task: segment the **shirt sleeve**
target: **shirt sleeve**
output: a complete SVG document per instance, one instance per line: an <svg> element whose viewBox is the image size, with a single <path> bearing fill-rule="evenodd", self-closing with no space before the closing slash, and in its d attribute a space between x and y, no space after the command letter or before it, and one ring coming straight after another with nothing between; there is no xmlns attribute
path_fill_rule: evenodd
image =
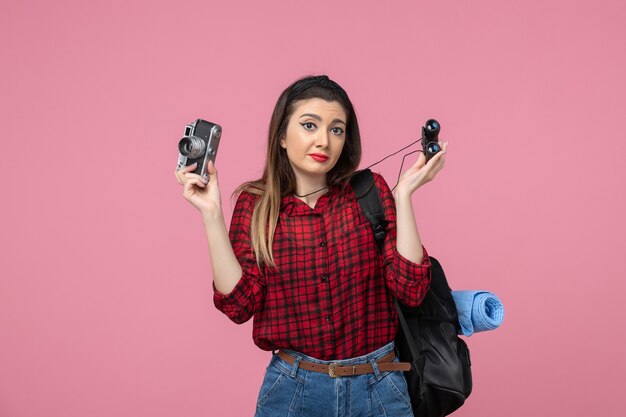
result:
<svg viewBox="0 0 626 417"><path fill-rule="evenodd" d="M397 223L395 200L385 180L379 174L373 173L383 206L385 218L388 222L386 236L382 253L386 284L391 293L403 304L410 307L417 307L423 300L430 286L431 278L431 261L425 248L422 244L423 259L420 264L411 261L402 256L397 250L396 243L397 231L396 227Z"/></svg>
<svg viewBox="0 0 626 417"><path fill-rule="evenodd" d="M222 312L232 321L239 324L248 321L254 314L262 308L265 292L265 279L258 267L256 257L251 244L251 236L250 232L252 215L255 203L255 196L246 192L242 192L237 200L234 210L229 231L229 237L235 254L242 268L242 276L232 291L227 294L221 293L213 283L214 297L214 303L217 309ZM216 258L215 262L220 262Z"/></svg>

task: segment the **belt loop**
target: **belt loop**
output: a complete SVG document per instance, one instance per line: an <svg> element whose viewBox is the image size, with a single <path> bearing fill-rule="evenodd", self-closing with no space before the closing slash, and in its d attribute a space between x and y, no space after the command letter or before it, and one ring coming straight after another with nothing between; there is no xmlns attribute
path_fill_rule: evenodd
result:
<svg viewBox="0 0 626 417"><path fill-rule="evenodd" d="M300 362L302 358L302 356L298 355L295 356L295 361L292 366L292 368L290 374L291 377L294 378L296 377L297 371L299 367Z"/></svg>
<svg viewBox="0 0 626 417"><path fill-rule="evenodd" d="M382 375L378 367L378 365L375 359L370 359L370 362L372 366L377 380L380 380Z"/></svg>

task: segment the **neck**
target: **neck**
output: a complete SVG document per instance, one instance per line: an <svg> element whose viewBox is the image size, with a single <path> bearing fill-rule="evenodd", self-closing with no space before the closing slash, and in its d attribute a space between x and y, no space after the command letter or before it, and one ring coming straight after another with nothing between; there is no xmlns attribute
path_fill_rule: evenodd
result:
<svg viewBox="0 0 626 417"><path fill-rule="evenodd" d="M322 192L328 189L327 185L317 190L304 194L295 194L297 197L302 198L314 195Z"/></svg>
<svg viewBox="0 0 626 417"><path fill-rule="evenodd" d="M318 197L318 190L320 195L327 186L326 180L325 176L315 177L308 177L296 174L296 179L297 191L295 194L298 196L305 196L311 194L312 197Z"/></svg>

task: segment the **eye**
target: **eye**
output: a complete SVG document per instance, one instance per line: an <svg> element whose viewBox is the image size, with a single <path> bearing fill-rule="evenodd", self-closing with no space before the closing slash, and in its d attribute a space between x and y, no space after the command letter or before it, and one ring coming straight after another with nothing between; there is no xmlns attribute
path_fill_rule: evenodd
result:
<svg viewBox="0 0 626 417"><path fill-rule="evenodd" d="M342 135L344 132L343 128L335 127L331 129L332 132L337 135Z"/></svg>
<svg viewBox="0 0 626 417"><path fill-rule="evenodd" d="M301 123L301 125L307 130L312 130L316 127L314 123L310 122Z"/></svg>

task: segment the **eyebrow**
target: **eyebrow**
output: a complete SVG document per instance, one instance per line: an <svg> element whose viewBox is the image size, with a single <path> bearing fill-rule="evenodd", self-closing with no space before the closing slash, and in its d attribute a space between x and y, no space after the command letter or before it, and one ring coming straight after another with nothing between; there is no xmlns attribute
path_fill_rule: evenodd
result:
<svg viewBox="0 0 626 417"><path fill-rule="evenodd" d="M300 116L300 118L307 116L315 119L319 121L323 120L322 119L319 115L311 113L305 113ZM337 122L344 123L342 124L347 125L345 121L341 120L341 119L336 118L330 123L333 124Z"/></svg>

